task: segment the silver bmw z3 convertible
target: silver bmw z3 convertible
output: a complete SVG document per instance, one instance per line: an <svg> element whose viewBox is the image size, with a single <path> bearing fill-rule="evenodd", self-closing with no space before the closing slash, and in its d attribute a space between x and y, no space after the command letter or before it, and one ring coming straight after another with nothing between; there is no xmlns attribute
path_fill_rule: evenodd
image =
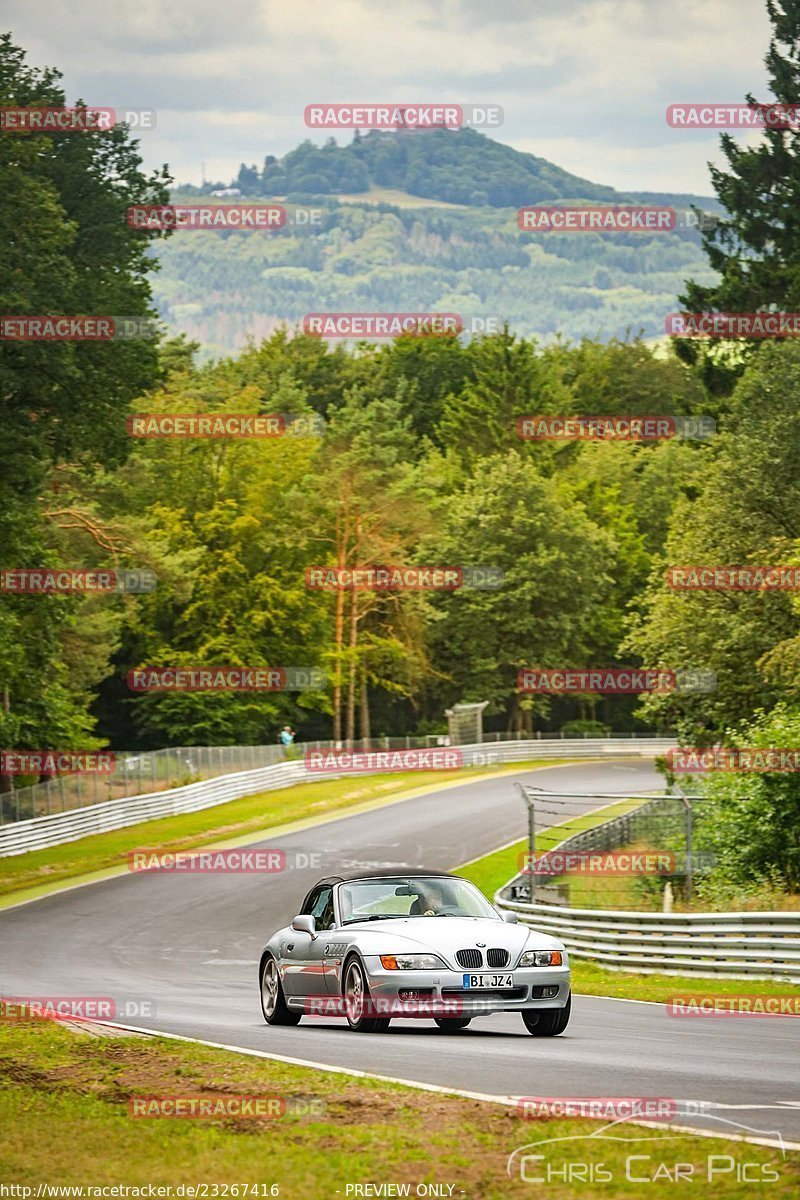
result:
<svg viewBox="0 0 800 1200"><path fill-rule="evenodd" d="M263 1016L269 1025L295 1025L304 1017L345 1016L352 1029L365 1032L384 1032L393 1017L420 1017L434 1020L443 1032L466 1029L473 1017L498 1012L519 1012L529 1034L550 1037L566 1030L571 1010L570 975L567 951L560 941L517 924L515 914L501 915L472 883L453 874L419 869L407 872L401 870L379 870L323 878L309 891L291 925L277 931L268 941L260 958L259 979Z"/></svg>

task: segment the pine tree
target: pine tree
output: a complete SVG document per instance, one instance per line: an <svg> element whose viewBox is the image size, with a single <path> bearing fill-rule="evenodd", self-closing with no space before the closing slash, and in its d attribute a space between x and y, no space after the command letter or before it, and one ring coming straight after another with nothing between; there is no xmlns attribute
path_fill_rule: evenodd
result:
<svg viewBox="0 0 800 1200"><path fill-rule="evenodd" d="M713 189L729 215L703 236L703 245L711 266L721 274L718 284L706 286L687 280L685 293L678 298L686 312L751 312L763 309L792 312L800 309L800 128L768 126L756 147L742 148L728 132L720 136L729 171L710 165ZM772 93L778 103L795 106L800 96L800 0L765 0L774 31L765 60ZM756 346L752 345L726 362L720 358L717 347L710 349L703 343L678 339L676 349L683 361L699 363L707 384L715 391L728 391ZM749 92L746 100L751 104L759 103Z"/></svg>

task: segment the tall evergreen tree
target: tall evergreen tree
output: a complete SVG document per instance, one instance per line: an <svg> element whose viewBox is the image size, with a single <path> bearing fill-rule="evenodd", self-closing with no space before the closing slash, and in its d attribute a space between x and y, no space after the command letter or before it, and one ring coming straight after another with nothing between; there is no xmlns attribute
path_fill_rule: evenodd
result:
<svg viewBox="0 0 800 1200"><path fill-rule="evenodd" d="M128 204L164 203L169 199L167 169L146 175L128 129L124 125L103 132L5 132L0 139L0 312L10 315L94 315L154 317L148 275L156 267L147 247L156 234L131 229L124 218ZM87 544L97 540L85 507L79 515L65 509L53 471L62 463L79 463L88 474L100 462L110 467L123 461L130 447L124 420L130 401L154 382L158 375L157 342L151 337L98 342L0 340L0 427L4 433L0 479L0 563L5 567L36 566L55 555L61 530L82 526ZM92 724L82 689L70 675L67 644L74 636L80 604L74 597L37 597L3 594L0 609L0 741L4 746L80 744ZM63 107L67 101L56 70L31 68L9 34L0 35L0 107ZM10 785L0 776L0 793Z"/></svg>
<svg viewBox="0 0 800 1200"><path fill-rule="evenodd" d="M749 312L771 308L780 311L800 310L800 147L797 128L768 126L756 147L742 147L728 132L721 135L721 146L729 165L728 171L709 164L715 193L730 215L703 235L703 244L711 266L721 274L719 283L707 287L689 280L680 301L687 311ZM765 0L774 31L765 61L769 74L770 88L778 104L796 105L800 94L800 0ZM705 343L678 339L677 351L684 361L699 363L707 384L717 391L728 391L748 355L736 355L732 364L721 362L717 347L709 350ZM761 103L749 92L746 97L749 104Z"/></svg>

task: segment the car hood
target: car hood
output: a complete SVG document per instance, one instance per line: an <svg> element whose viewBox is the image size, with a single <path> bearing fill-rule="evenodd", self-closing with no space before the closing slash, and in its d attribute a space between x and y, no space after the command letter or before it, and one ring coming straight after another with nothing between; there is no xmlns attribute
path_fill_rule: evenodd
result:
<svg viewBox="0 0 800 1200"><path fill-rule="evenodd" d="M344 927L347 933L355 936L356 943L365 953L420 952L434 952L452 961L457 950L478 947L480 942L487 948L505 948L512 958L526 948L543 949L563 949L563 944L553 938L522 925L509 924L500 920L484 919L466 919L455 917L412 917L373 922L353 923Z"/></svg>

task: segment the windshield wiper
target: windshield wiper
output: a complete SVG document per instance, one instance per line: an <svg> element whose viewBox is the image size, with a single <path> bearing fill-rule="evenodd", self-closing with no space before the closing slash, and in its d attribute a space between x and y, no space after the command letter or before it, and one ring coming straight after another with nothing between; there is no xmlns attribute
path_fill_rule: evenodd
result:
<svg viewBox="0 0 800 1200"><path fill-rule="evenodd" d="M359 923L387 919L402 919L403 914L372 914L367 916L350 918L343 924Z"/></svg>

